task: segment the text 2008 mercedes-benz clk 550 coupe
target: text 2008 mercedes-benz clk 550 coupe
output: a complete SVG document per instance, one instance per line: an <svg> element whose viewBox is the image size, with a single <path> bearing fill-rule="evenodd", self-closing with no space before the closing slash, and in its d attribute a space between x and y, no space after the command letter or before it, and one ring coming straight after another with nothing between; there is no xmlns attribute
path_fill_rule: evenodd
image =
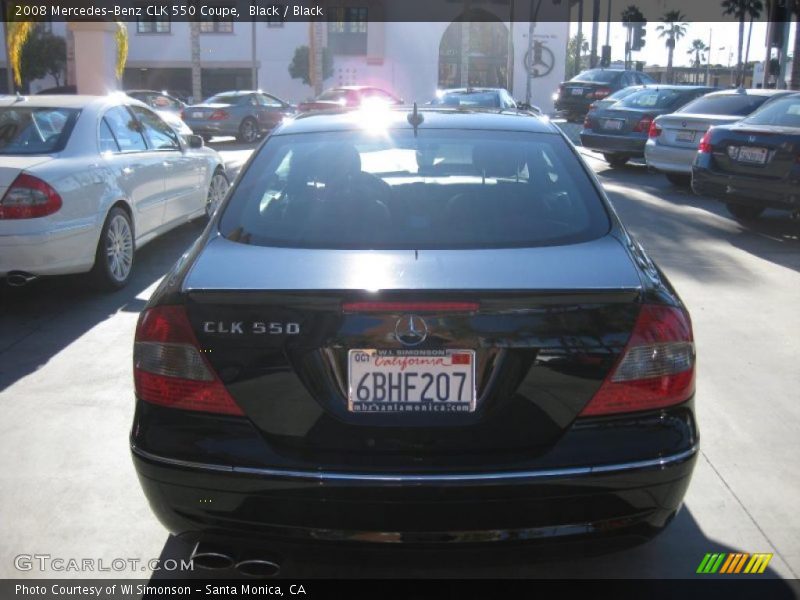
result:
<svg viewBox="0 0 800 600"><path fill-rule="evenodd" d="M412 111L387 109L302 116L284 124L256 151L204 234L167 275L140 316L133 359L137 407L131 437L133 460L155 514L170 531L191 540L326 542L472 543L624 533L649 537L662 529L676 513L689 483L699 446L694 414L695 352L689 314L665 277L622 226L597 181L566 138L547 120L525 114L416 108Z"/></svg>

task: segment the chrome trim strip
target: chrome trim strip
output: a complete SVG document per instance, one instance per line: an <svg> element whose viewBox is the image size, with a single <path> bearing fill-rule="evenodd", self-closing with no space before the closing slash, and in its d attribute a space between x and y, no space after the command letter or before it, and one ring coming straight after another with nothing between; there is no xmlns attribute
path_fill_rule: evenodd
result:
<svg viewBox="0 0 800 600"><path fill-rule="evenodd" d="M650 469L661 469L682 463L694 456L699 451L699 443L687 450L676 454L658 458L632 462L586 467L577 467L531 471L481 473L396 475L375 473L371 474L258 468L208 464L169 458L152 454L131 445L132 452L142 458L171 466L210 471L316 481L351 481L397 483L424 483L429 484L460 482L496 482L565 477L586 476L596 474L611 474L621 472Z"/></svg>

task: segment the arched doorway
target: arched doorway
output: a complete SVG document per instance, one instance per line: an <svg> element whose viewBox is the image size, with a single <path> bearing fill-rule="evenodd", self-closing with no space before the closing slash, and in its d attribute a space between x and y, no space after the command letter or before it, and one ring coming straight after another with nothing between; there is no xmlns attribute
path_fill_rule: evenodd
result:
<svg viewBox="0 0 800 600"><path fill-rule="evenodd" d="M449 25L442 37L439 47L439 80L438 85L440 89L455 87L508 87L509 32L507 26L498 18L485 11L478 9L463 14Z"/></svg>

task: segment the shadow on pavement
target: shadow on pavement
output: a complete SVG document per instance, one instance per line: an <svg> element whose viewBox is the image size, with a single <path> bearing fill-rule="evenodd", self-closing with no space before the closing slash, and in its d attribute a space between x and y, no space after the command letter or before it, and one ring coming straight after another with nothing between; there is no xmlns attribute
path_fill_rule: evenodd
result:
<svg viewBox="0 0 800 600"><path fill-rule="evenodd" d="M560 579L577 578L599 579L606 578L632 579L636 578L683 579L698 577L737 577L716 575L697 575L696 571L706 553L760 552L760 548L733 548L722 545L706 537L688 509L684 507L664 532L649 542L622 550L610 539L606 545L585 545L573 543L567 546L553 544L527 547L493 547L480 550L462 550L449 547L440 550L383 548L353 549L339 544L317 549L300 549L288 550L279 544L265 545L261 556L270 557L282 556L280 578L556 578ZM151 582L176 577L194 579L253 579L239 574L234 569L208 570L198 568L191 572L153 572ZM192 546L170 535L159 559L189 560ZM775 571L769 566L761 578L780 579Z"/></svg>
<svg viewBox="0 0 800 600"><path fill-rule="evenodd" d="M102 293L93 289L85 275L42 278L20 288L12 288L0 280L0 391L32 372L92 328L119 311L140 312L147 299L136 297L156 283L202 232L206 220L202 219L171 231L143 247L136 255L135 270L127 287L114 293ZM42 334L42 340L33 348L27 347L23 353L16 351L28 338Z"/></svg>

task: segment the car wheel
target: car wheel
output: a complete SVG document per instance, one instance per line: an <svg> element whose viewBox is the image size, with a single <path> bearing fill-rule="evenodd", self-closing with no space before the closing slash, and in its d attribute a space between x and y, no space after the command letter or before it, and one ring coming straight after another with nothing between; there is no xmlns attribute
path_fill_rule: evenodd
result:
<svg viewBox="0 0 800 600"><path fill-rule="evenodd" d="M255 119L248 117L242 121L237 138L240 142L250 143L255 142L258 138L258 126Z"/></svg>
<svg viewBox="0 0 800 600"><path fill-rule="evenodd" d="M691 183L691 175L679 173L665 173L667 179L674 185L680 187L689 187Z"/></svg>
<svg viewBox="0 0 800 600"><path fill-rule="evenodd" d="M732 203L727 203L726 206L727 210L737 219L746 221L756 219L763 213L764 208Z"/></svg>
<svg viewBox="0 0 800 600"><path fill-rule="evenodd" d="M610 166L616 168L624 166L628 162L629 158L627 155L622 154L604 153L603 156Z"/></svg>
<svg viewBox="0 0 800 600"><path fill-rule="evenodd" d="M130 218L127 212L121 208L115 207L110 211L102 228L100 238L96 252L95 262L92 272L92 277L98 288L109 291L121 289L128 283L133 269L134 259L134 242L133 229Z"/></svg>
<svg viewBox="0 0 800 600"><path fill-rule="evenodd" d="M218 167L211 178L206 203L206 216L210 219L219 207L227 192L230 186L228 178L222 169Z"/></svg>

